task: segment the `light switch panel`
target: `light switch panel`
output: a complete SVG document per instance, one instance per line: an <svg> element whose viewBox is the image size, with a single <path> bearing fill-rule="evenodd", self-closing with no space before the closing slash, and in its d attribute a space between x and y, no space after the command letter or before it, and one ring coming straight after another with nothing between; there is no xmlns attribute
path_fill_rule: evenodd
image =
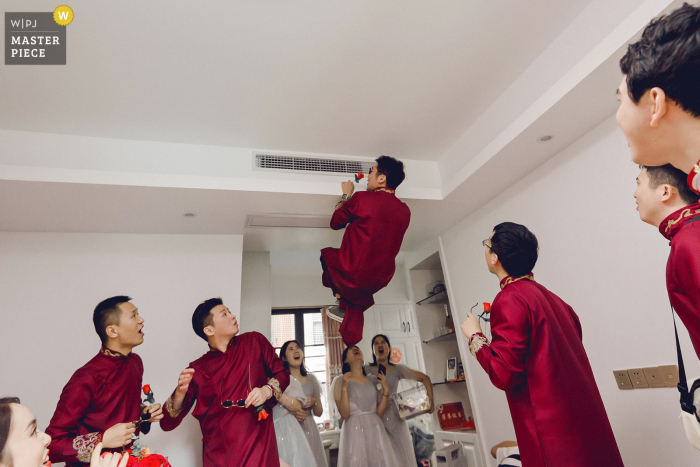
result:
<svg viewBox="0 0 700 467"><path fill-rule="evenodd" d="M630 390L634 389L627 370L617 370L613 372L619 389L622 390Z"/></svg>
<svg viewBox="0 0 700 467"><path fill-rule="evenodd" d="M666 381L665 381L662 370L658 367L651 367L643 369L644 374L648 383L650 388L656 388L667 387Z"/></svg>
<svg viewBox="0 0 700 467"><path fill-rule="evenodd" d="M643 370L642 368L638 368L634 369L628 369L628 373L634 388L648 388L649 386Z"/></svg>
<svg viewBox="0 0 700 467"><path fill-rule="evenodd" d="M679 371L677 365L668 365L664 366L660 366L659 368L661 371L665 382L667 387L676 387L679 382Z"/></svg>

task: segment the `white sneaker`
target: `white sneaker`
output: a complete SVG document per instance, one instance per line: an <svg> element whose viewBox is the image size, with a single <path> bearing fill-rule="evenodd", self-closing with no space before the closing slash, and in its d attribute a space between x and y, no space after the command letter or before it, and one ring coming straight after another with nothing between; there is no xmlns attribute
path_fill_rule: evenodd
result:
<svg viewBox="0 0 700 467"><path fill-rule="evenodd" d="M345 310L340 310L339 305L335 305L328 308L327 315L329 318L342 323L343 320L345 315Z"/></svg>

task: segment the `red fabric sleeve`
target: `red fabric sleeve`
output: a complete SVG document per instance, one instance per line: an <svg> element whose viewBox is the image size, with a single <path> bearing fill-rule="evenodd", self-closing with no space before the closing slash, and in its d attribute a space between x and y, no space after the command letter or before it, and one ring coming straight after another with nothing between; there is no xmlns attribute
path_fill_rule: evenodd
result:
<svg viewBox="0 0 700 467"><path fill-rule="evenodd" d="M355 194L346 202L334 212L329 226L334 230L339 230L344 228L355 219L357 218L357 211L359 200L358 194Z"/></svg>
<svg viewBox="0 0 700 467"><path fill-rule="evenodd" d="M692 341L695 348L696 354L700 355L700 257L695 237L682 230L674 239L668 268L669 274L667 285L670 300L676 312L689 332ZM700 228L700 226L690 225L682 229Z"/></svg>
<svg viewBox="0 0 700 467"><path fill-rule="evenodd" d="M274 348L268 340L262 334L255 332L255 336L257 339L263 361L271 374L268 383L273 389L273 397L276 399L285 391L290 381L290 375L288 370L284 368L284 363L277 355Z"/></svg>
<svg viewBox="0 0 700 467"><path fill-rule="evenodd" d="M79 435L79 422L87 413L92 401L93 385L93 379L84 372L78 371L71 378L64 388L61 395L54 414L46 431L52 439L50 446L50 458L52 462L89 462L92 451L97 444L101 441L103 433L99 432Z"/></svg>
<svg viewBox="0 0 700 467"><path fill-rule="evenodd" d="M480 364L488 374L494 386L505 391L513 388L523 381L525 374L525 359L528 352L531 328L529 308L523 299L514 294L500 295L498 300L494 302L491 312L491 329L493 338L490 345L484 345L478 352L476 356Z"/></svg>
<svg viewBox="0 0 700 467"><path fill-rule="evenodd" d="M182 406L180 410L175 410L172 405L175 392L169 397L163 405L163 417L160 422L161 429L164 431L171 431L178 427L195 403L197 394L193 379L191 381Z"/></svg>

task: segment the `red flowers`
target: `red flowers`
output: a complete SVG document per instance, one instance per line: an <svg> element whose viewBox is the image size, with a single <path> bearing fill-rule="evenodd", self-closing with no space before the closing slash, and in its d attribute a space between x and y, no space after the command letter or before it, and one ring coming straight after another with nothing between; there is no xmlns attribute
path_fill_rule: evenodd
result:
<svg viewBox="0 0 700 467"><path fill-rule="evenodd" d="M166 457L158 454L152 454L142 459L138 464L138 467L171 467L171 466Z"/></svg>
<svg viewBox="0 0 700 467"><path fill-rule="evenodd" d="M268 418L269 415L265 409L262 409L258 414L258 421L260 421Z"/></svg>
<svg viewBox="0 0 700 467"><path fill-rule="evenodd" d="M145 384L142 389L144 394L148 395L151 391L150 386L149 384Z"/></svg>
<svg viewBox="0 0 700 467"><path fill-rule="evenodd" d="M483 303L484 307L484 311L490 313L491 308L491 304L489 302L485 302Z"/></svg>
<svg viewBox="0 0 700 467"><path fill-rule="evenodd" d="M357 176L358 179L362 179L366 176L362 173L358 173Z"/></svg>

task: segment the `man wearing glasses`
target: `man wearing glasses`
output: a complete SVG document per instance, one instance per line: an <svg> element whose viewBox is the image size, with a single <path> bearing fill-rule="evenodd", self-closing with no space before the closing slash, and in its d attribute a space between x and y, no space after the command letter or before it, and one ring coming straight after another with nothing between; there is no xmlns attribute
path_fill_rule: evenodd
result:
<svg viewBox="0 0 700 467"><path fill-rule="evenodd" d="M496 226L490 238L483 242L488 270L499 278L501 290L491 305L491 341L483 334L477 319L469 312L461 328L469 343L470 351L487 373L493 385L506 392L523 465L533 467L557 466L576 467L623 467L622 460L582 342L581 324L574 310L557 296L536 282L532 273L538 256L537 238L525 226L507 222Z"/></svg>
<svg viewBox="0 0 700 467"><path fill-rule="evenodd" d="M367 182L367 191L354 193L353 181L342 182L343 197L336 207L329 226L335 230L346 228L340 248L326 248L320 251L323 270L323 285L331 289L338 300L338 305L329 309L328 316L342 323L339 331L345 344L350 347L358 343L362 338L364 320L363 312L374 304L373 295L388 285L395 272L395 259L400 250L404 235L410 223L410 209L396 197L395 191L405 178L403 163L389 156L381 156L376 160L377 164L370 170Z"/></svg>
<svg viewBox="0 0 700 467"><path fill-rule="evenodd" d="M241 465L246 466L276 467L280 465L276 439L270 407L288 386L291 377L270 343L262 334L255 332L238 335L239 327L236 318L223 303L220 298L212 298L200 304L193 314L192 325L196 334L208 343L210 351L192 363L180 374L177 388L165 404L161 426L164 431L171 431L179 425L196 402L193 416L199 420L202 433L204 467Z"/></svg>

